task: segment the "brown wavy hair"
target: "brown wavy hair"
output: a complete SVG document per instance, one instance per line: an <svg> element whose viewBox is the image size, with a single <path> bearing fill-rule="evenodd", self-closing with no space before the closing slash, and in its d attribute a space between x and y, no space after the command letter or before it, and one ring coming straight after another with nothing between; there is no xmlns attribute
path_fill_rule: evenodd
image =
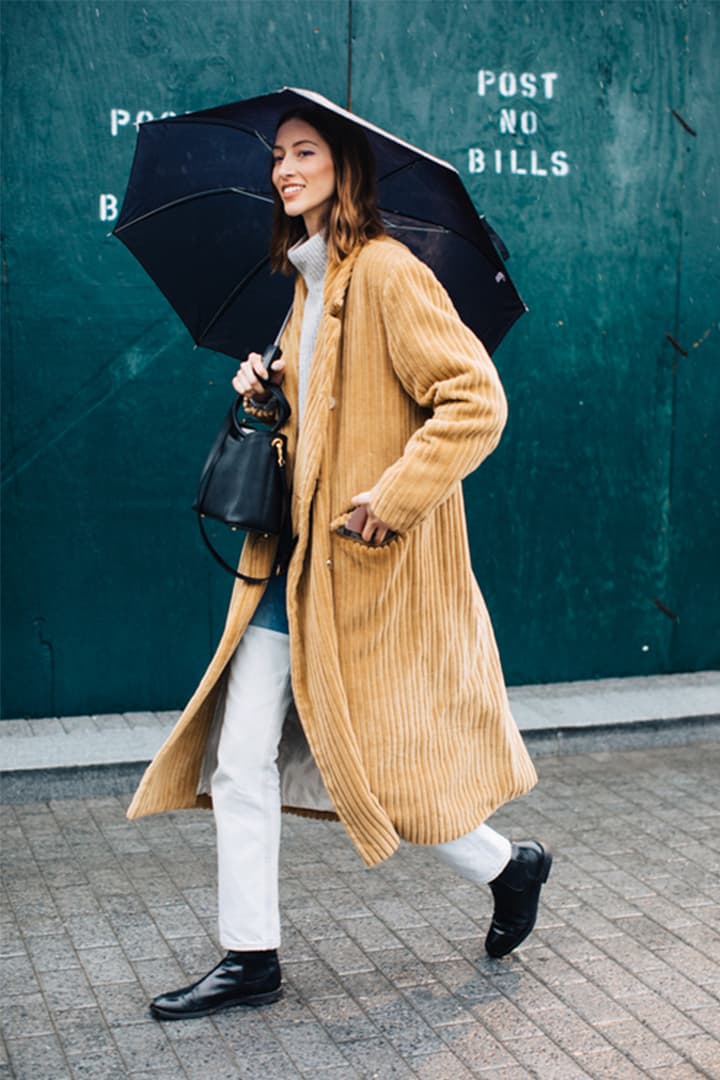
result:
<svg viewBox="0 0 720 1080"><path fill-rule="evenodd" d="M289 119L299 119L313 127L330 146L335 172L335 190L327 217L328 258L330 263L339 263L357 246L386 233L377 204L375 160L368 141L359 126L325 109L310 105L290 109L279 121L277 130ZM285 213L280 195L272 184L274 206L270 250L270 261L273 272L291 273L293 269L286 252L306 233L302 216L290 217Z"/></svg>

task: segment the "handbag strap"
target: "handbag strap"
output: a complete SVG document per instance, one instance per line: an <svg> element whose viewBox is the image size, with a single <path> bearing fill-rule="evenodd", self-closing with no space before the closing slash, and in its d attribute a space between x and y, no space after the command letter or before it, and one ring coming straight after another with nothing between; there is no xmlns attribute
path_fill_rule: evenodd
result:
<svg viewBox="0 0 720 1080"><path fill-rule="evenodd" d="M198 513L198 522L202 538L212 556L227 572L249 584L264 584L285 571L297 539L292 537L290 525L290 516L287 506L284 511L283 523L281 532L273 571L269 576L260 578L247 575L237 570L223 558L213 545L205 529L202 516Z"/></svg>

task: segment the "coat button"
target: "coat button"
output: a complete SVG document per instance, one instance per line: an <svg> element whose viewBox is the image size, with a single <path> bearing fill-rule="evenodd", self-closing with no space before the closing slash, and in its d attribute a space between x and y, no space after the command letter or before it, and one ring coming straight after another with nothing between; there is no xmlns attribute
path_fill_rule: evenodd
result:
<svg viewBox="0 0 720 1080"><path fill-rule="evenodd" d="M328 568L332 568L333 564L332 559L327 559L326 564Z"/></svg>
<svg viewBox="0 0 720 1080"><path fill-rule="evenodd" d="M334 397L330 397L329 401L328 406L330 410L334 410L336 406L336 400Z"/></svg>

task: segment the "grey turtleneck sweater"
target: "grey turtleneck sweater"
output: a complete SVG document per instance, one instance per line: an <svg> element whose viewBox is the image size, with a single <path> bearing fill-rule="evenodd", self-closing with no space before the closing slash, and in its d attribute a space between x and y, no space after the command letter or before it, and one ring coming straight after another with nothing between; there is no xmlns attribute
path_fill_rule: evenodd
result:
<svg viewBox="0 0 720 1080"><path fill-rule="evenodd" d="M288 259L302 276L308 289L301 329L298 367L298 427L302 420L309 378L311 363L317 337L323 306L324 286L327 264L327 246L324 234L320 232L295 244L288 252Z"/></svg>

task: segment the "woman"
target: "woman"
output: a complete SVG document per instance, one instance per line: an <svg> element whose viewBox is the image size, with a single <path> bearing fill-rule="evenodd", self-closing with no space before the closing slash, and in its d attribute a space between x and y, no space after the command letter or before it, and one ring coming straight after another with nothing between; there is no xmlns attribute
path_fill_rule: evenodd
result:
<svg viewBox="0 0 720 1080"><path fill-rule="evenodd" d="M531 788L537 777L510 713L489 617L471 569L460 481L495 448L505 423L507 402L487 351L463 323L433 273L401 244L387 237L376 206L372 152L356 125L313 106L289 113L278 126L271 170L276 205L270 253L275 270L297 270L294 310L282 340L284 355L269 376L283 385L293 411L286 429L293 480L292 515L297 544L286 577L264 587L236 582L222 639L207 672L169 739L147 771L128 813L132 817L174 808L207 805L210 787L218 834L220 940L228 954L199 982L154 999L151 1010L158 1019L195 1018L229 1006L270 1002L281 994L278 859L281 808L340 819L363 859L371 867L392 855L402 840L429 846L464 878L491 885L495 907L485 946L492 957L506 955L531 932L552 856L537 842L514 845L483 823L499 805ZM254 352L241 365L232 383L251 411L266 411L262 357ZM251 534L244 546L240 570L252 577L269 575L276 542Z"/></svg>

